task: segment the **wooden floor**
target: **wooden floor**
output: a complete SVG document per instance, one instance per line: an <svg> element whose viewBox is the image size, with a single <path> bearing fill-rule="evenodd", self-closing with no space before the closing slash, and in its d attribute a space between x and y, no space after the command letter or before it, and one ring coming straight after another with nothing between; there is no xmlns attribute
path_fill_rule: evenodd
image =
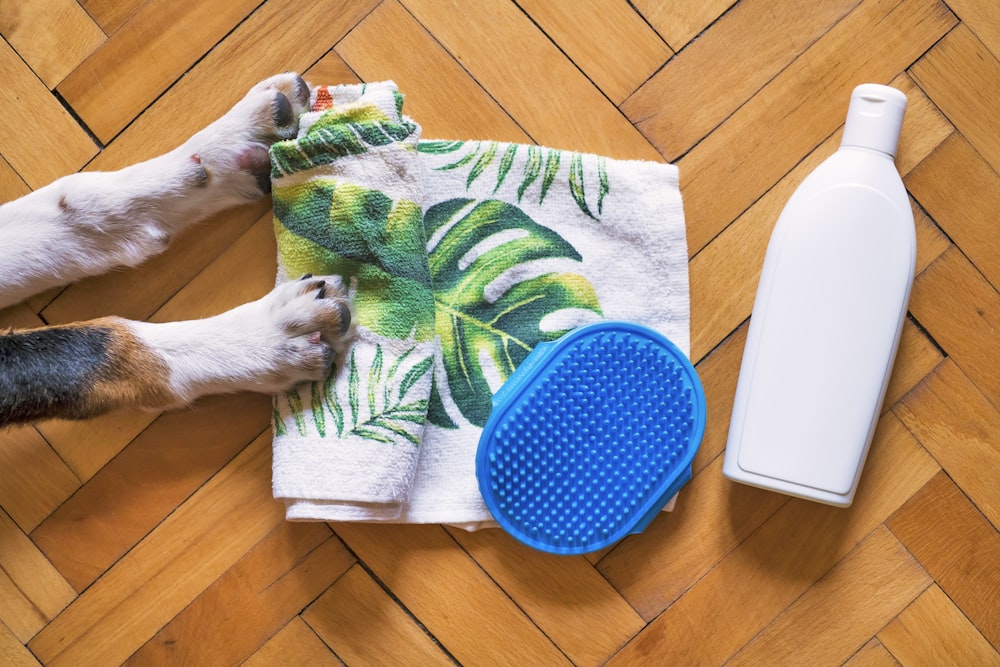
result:
<svg viewBox="0 0 1000 667"><path fill-rule="evenodd" d="M256 81L278 71L299 70L314 84L394 79L407 97L407 108L429 138L493 138L679 164L691 257L692 351L709 397L709 430L677 509L607 552L588 557L550 557L523 548L499 531L467 533L446 528L286 523L270 492L270 409L267 397L245 395L205 400L193 409L160 415L127 412L83 423L48 423L0 432L0 664L371 665L686 665L703 664L1000 665L1000 99L1000 3L984 0L702 0L226 0L31 0L0 3L0 195L6 201L79 169L115 169L171 147L224 111ZM918 271L896 371L856 502L850 509L835 509L729 483L720 471L741 353L765 246L778 212L804 174L836 148L851 87L867 81L897 85L910 99L898 161L918 223ZM227 213L178 240L167 254L136 270L95 278L0 312L0 325L27 326L73 321L111 313L160 321L214 314L266 292L274 281L275 251L267 203Z"/></svg>

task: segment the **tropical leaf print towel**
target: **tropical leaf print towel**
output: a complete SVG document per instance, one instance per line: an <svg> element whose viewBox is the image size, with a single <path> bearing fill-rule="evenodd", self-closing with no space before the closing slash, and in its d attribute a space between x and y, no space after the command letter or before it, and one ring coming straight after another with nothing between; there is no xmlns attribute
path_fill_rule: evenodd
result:
<svg viewBox="0 0 1000 667"><path fill-rule="evenodd" d="M305 272L343 274L352 286L360 338L330 380L276 399L275 485L293 469L315 470L321 458L311 446L322 441L331 456L355 457L355 445L366 442L364 451L415 452L412 484L395 517L376 505L344 500L343 490L380 477L385 471L373 467L344 469L315 482L325 488L325 502L286 500L289 518L377 520L481 526L491 522L475 481L474 455L496 391L538 343L553 340L577 326L603 318L631 320L657 329L686 351L689 343L687 252L677 169L669 164L619 160L554 148L489 141L416 141L416 126L400 113L402 100L392 83L316 88L313 97L329 114L306 116L301 133L335 145L336 150L302 143L285 153L280 143L273 154L276 218L305 219L289 209L336 211L318 224L276 223L280 265L290 278ZM309 175L316 171L342 170L332 183ZM409 159L385 158L398 150ZM417 447L411 438L422 427Z"/></svg>
<svg viewBox="0 0 1000 667"><path fill-rule="evenodd" d="M271 152L275 232L279 249L279 281L308 273L340 276L353 298L355 333L351 346L326 381L296 388L274 399L274 494L286 501L289 519L351 519L361 505L366 517L393 518L399 514L415 473L429 401L434 353L434 303L427 260L416 159L419 126L400 115L400 99L393 86L357 87L340 89L341 103L332 109L308 115L297 139L276 144Z"/></svg>

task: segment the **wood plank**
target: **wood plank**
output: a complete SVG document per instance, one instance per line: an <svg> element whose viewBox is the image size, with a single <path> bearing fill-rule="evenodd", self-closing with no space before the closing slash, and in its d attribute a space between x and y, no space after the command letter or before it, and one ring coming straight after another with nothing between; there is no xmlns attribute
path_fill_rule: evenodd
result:
<svg viewBox="0 0 1000 667"><path fill-rule="evenodd" d="M325 55L332 45L372 9L378 0L320 0L304 3L293 0L269 0L242 23L166 92L88 165L88 169L113 170L158 155L179 145L195 132L225 113L257 82L282 71L303 72Z"/></svg>
<svg viewBox="0 0 1000 667"><path fill-rule="evenodd" d="M106 664L122 662L179 613L251 548L283 521L283 508L272 499L270 491L270 432L259 437L111 568L29 643L29 647L43 662L56 666L100 662Z"/></svg>
<svg viewBox="0 0 1000 667"><path fill-rule="evenodd" d="M254 395L230 395L205 399L194 409L164 414L39 526L32 534L32 539L74 587L81 591L89 586L179 505L200 487L251 440L268 427L271 411L268 397Z"/></svg>
<svg viewBox="0 0 1000 667"><path fill-rule="evenodd" d="M399 600L460 664L541 664L552 665L569 664L566 658L514 603L452 539L441 526L339 524L335 530L349 547L393 593ZM511 645L511 637L517 637L516 645Z"/></svg>
<svg viewBox="0 0 1000 667"><path fill-rule="evenodd" d="M711 412L708 416L704 435L692 467L695 473L706 466L725 450L740 367L748 329L747 323L743 323L717 346L704 358L695 365L706 396L706 405L712 406Z"/></svg>
<svg viewBox="0 0 1000 667"><path fill-rule="evenodd" d="M1000 655L938 586L933 585L878 634L878 638L905 667L921 665L979 665L984 667L1000 665Z"/></svg>
<svg viewBox="0 0 1000 667"><path fill-rule="evenodd" d="M644 159L663 161L658 153L603 95L515 5L505 0L483 0L472 4L458 0L404 0L403 4L442 44L537 143L558 148L578 150L623 159ZM496 58L497 44L503 44L504 52L517 57ZM587 113L585 122L566 122L578 116L583 108ZM454 21L460 15L463 21Z"/></svg>
<svg viewBox="0 0 1000 667"><path fill-rule="evenodd" d="M692 255L706 244L843 123L851 90L861 81L890 82L954 25L954 17L939 0L867 0L830 30L679 162L684 190L689 249ZM876 52L869 48L871 42L882 45Z"/></svg>
<svg viewBox="0 0 1000 667"><path fill-rule="evenodd" d="M1000 535L945 473L937 475L894 514L887 525L934 578L945 593L996 648L1000 648L1000 616L996 613L1000 587Z"/></svg>
<svg viewBox="0 0 1000 667"><path fill-rule="evenodd" d="M0 14L0 33L18 53L49 89L54 87L107 39L104 32L76 0L24 0L17 3L6 4Z"/></svg>
<svg viewBox="0 0 1000 667"><path fill-rule="evenodd" d="M180 291L148 319L154 322L163 322L210 317L264 296L274 288L277 269L276 259L277 253L272 216L263 216Z"/></svg>
<svg viewBox="0 0 1000 667"><path fill-rule="evenodd" d="M97 153L97 147L89 136L55 98L6 41L0 39L0 80L5 82L0 88L0 109L4 110L5 122L0 125L0 153L26 184L33 189L43 186L60 177L77 170Z"/></svg>
<svg viewBox="0 0 1000 667"><path fill-rule="evenodd" d="M28 187L7 161L0 156L0 203L5 203L11 201L27 194L31 191Z"/></svg>
<svg viewBox="0 0 1000 667"><path fill-rule="evenodd" d="M7 628L24 644L75 599L76 593L7 514L0 508L0 543L3 547L0 551L0 623Z"/></svg>
<svg viewBox="0 0 1000 667"><path fill-rule="evenodd" d="M18 638L14 636L6 626L0 623L0 663L8 667L38 667L40 664L31 653Z"/></svg>
<svg viewBox="0 0 1000 667"><path fill-rule="evenodd" d="M108 35L113 34L134 14L149 0L79 0L80 4L94 19Z"/></svg>
<svg viewBox="0 0 1000 667"><path fill-rule="evenodd" d="M307 665L311 667L336 667L344 665L302 619L301 615L295 617L247 660L243 663L243 667L271 667L282 664L293 665Z"/></svg>
<svg viewBox="0 0 1000 667"><path fill-rule="evenodd" d="M621 105L622 110L667 159L672 161L687 151L749 99L779 72L797 58L816 40L859 4L861 0L841 0L819 3L785 3L779 12L770 0L746 0L737 5L714 24L710 30L668 63ZM700 3L684 3L689 7Z"/></svg>
<svg viewBox="0 0 1000 667"><path fill-rule="evenodd" d="M654 655L664 663L691 664L720 664L745 645L933 476L939 468L891 413L881 419L853 506L846 510L798 499L789 500L762 525L636 636L609 664L627 665ZM717 531L724 522L719 521L711 529Z"/></svg>
<svg viewBox="0 0 1000 667"><path fill-rule="evenodd" d="M959 250L953 247L944 253L916 278L910 302L910 310L919 322L973 381L994 405L1000 406L1000 339L995 335L1000 322L1000 295Z"/></svg>
<svg viewBox="0 0 1000 667"><path fill-rule="evenodd" d="M913 81L909 75L904 73L892 80L889 84L903 92L908 97L908 102L896 158L897 169L904 179L924 160L929 156L946 140L954 133L954 127L935 105Z"/></svg>
<svg viewBox="0 0 1000 667"><path fill-rule="evenodd" d="M58 86L58 91L96 136L106 144L201 57L217 41L228 33L258 6L258 0L232 0L218 5L197 0L150 0Z"/></svg>
<svg viewBox="0 0 1000 667"><path fill-rule="evenodd" d="M423 137L462 140L487 137L501 141L529 142L530 138L489 94L397 0L385 0L337 45L336 50L365 81L394 80L406 98L403 110L421 125ZM408 52L420 57L399 59L399 45L405 44ZM427 77L428 71L434 71L434 77ZM383 39L384 34L392 35L392 39Z"/></svg>
<svg viewBox="0 0 1000 667"><path fill-rule="evenodd" d="M1000 177L962 136L956 132L905 178L907 188L951 239L995 287L1000 288L1000 242L993 222L996 211L1000 209Z"/></svg>
<svg viewBox="0 0 1000 667"><path fill-rule="evenodd" d="M849 660L844 663L844 667L897 667L899 664L892 655L878 640L873 638L853 656Z"/></svg>
<svg viewBox="0 0 1000 667"><path fill-rule="evenodd" d="M44 322L24 304L17 304L0 310L0 327L14 329L25 329L43 326Z"/></svg>
<svg viewBox="0 0 1000 667"><path fill-rule="evenodd" d="M346 63L336 51L330 50L318 61L301 74L311 86L320 85L349 84L362 83L355 71ZM357 26L348 36L358 29Z"/></svg>
<svg viewBox="0 0 1000 667"><path fill-rule="evenodd" d="M949 6L961 20L996 57L1000 59L1000 4L973 0L949 0Z"/></svg>
<svg viewBox="0 0 1000 667"><path fill-rule="evenodd" d="M502 530L483 530L469 532L458 529L449 529L452 536L555 644L576 664L602 664L644 626L644 621L584 557L557 556L541 552L523 545ZM670 521L673 515L665 514L658 521Z"/></svg>
<svg viewBox="0 0 1000 667"><path fill-rule="evenodd" d="M652 522L643 533L627 537L598 563L598 569L645 620L651 621L666 609L788 501L787 497L727 481L721 474L722 457L718 456L712 464L702 470L683 490L674 510Z"/></svg>
<svg viewBox="0 0 1000 667"><path fill-rule="evenodd" d="M0 430L0 469L6 472L0 476L0 504L24 532L29 532L79 488L81 482L32 426L18 426Z"/></svg>
<svg viewBox="0 0 1000 667"><path fill-rule="evenodd" d="M734 4L734 0L710 0L694 3L683 0L632 0L631 3L657 31L674 51L679 50Z"/></svg>
<svg viewBox="0 0 1000 667"><path fill-rule="evenodd" d="M901 401L894 411L914 435L948 473L952 479L996 527L1000 529L1000 488L996 483L996 471L1000 469L1000 413L975 386L950 358L942 363L934 373Z"/></svg>
<svg viewBox="0 0 1000 667"><path fill-rule="evenodd" d="M733 657L726 665L755 665L794 662L801 664L839 664L861 649L872 635L884 627L932 583L931 577L913 559L899 541L885 528L880 526L867 538Z"/></svg>
<svg viewBox="0 0 1000 667"><path fill-rule="evenodd" d="M283 627L352 565L355 560L325 524L282 522L131 657L126 664L135 665L171 664L212 665L239 664L249 657L272 635ZM221 611L227 609L254 609L254 614L229 614Z"/></svg>
<svg viewBox="0 0 1000 667"><path fill-rule="evenodd" d="M572 3L555 3L542 0L517 0L518 4L581 70L615 103L619 104L664 64L674 54L626 0L582 0Z"/></svg>
<svg viewBox="0 0 1000 667"><path fill-rule="evenodd" d="M36 423L35 427L50 444L82 483L89 480L156 419L157 413L136 409L124 409L83 421L61 420L49 420Z"/></svg>
<svg viewBox="0 0 1000 667"><path fill-rule="evenodd" d="M1000 111L992 101L1000 98L1000 63L978 39L966 25L961 24L949 33L922 58L914 64L910 71L914 79L963 135L979 152L994 169L1000 171L1000 137L995 130L1000 120Z"/></svg>
<svg viewBox="0 0 1000 667"><path fill-rule="evenodd" d="M452 665L451 660L447 656L405 610L400 607L368 574L361 566L356 565L335 583L301 615L304 620L340 658L348 664L372 664Z"/></svg>

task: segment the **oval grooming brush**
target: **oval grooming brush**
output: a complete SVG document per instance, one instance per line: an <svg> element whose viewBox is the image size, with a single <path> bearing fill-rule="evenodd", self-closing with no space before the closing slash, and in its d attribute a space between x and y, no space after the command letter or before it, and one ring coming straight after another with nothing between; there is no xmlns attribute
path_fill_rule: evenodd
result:
<svg viewBox="0 0 1000 667"><path fill-rule="evenodd" d="M632 533L640 532L691 477L691 464L704 432L706 415L704 393L698 376L685 355L663 335L633 323L605 321L575 329L555 342L538 345L494 396L492 411L480 439L476 462L478 484L488 507L498 524L520 541L539 550L560 554L579 554L601 549Z"/></svg>

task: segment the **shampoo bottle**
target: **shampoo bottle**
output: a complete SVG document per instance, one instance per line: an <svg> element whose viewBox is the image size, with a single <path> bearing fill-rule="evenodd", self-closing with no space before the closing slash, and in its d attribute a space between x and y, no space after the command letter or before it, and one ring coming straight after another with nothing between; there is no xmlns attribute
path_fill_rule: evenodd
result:
<svg viewBox="0 0 1000 667"><path fill-rule="evenodd" d="M864 84L853 90L840 148L805 178L783 209L770 239L755 300L738 382L723 469L724 476L736 481L837 506L851 505L878 418L899 342L915 271L915 228L908 197L893 161L907 101L902 92L882 85Z"/></svg>

